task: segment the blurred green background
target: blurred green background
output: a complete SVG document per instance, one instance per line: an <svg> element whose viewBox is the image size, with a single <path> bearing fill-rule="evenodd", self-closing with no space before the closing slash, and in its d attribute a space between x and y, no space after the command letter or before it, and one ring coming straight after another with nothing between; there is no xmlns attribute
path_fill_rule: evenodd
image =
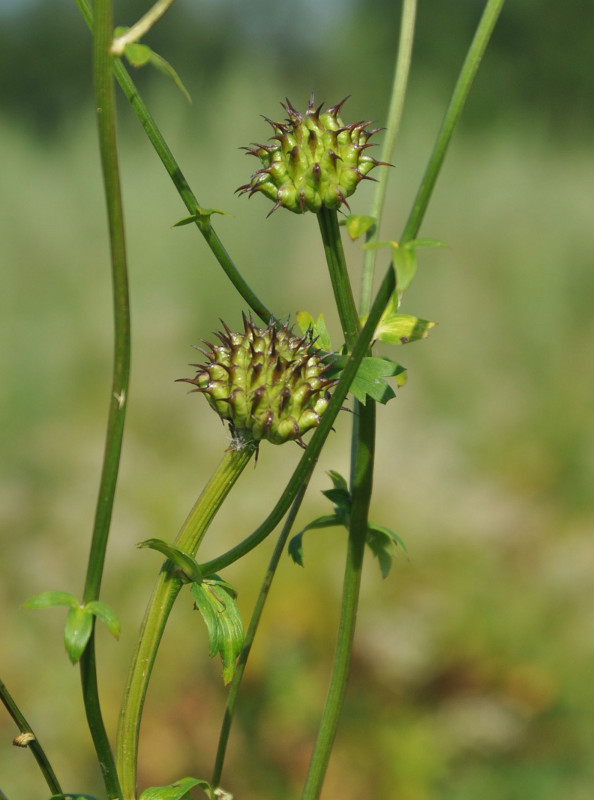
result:
<svg viewBox="0 0 594 800"><path fill-rule="evenodd" d="M379 415L378 466L372 516L404 537L411 559L397 558L387 581L368 558L350 688L323 800L587 800L594 784L594 613L594 368L594 182L591 3L525 0L505 7L421 232L449 243L448 250L426 251L403 310L439 322L429 339L395 354L409 368L409 383ZM62 611L24 612L20 603L36 592L54 588L81 594L100 466L109 389L112 335L106 228L90 87L90 37L73 3L5 1L0 8L0 277L2 474L0 508L0 672L45 745L66 790L102 793L81 711L78 672L68 664L61 641ZM330 105L351 93L342 118L385 120L401 4L376 1L180 0L146 40L175 65L193 97L191 107L162 76L137 73L137 80L201 204L229 211L215 226L255 290L279 315L325 311L335 340L340 340L314 218L279 212L266 221L267 202L234 196L256 166L237 148L270 135L260 114L279 118L284 96L303 109L311 90ZM193 228L171 229L186 212L127 105L121 102L120 133L133 314L132 398L103 594L124 622L121 642L99 633L99 657L107 721L112 731L133 641L160 559L133 546L151 535L171 539L227 444L227 436L202 399L173 381L191 374L192 346L219 326L219 317L236 326L243 306ZM240 800L298 798L327 686L343 566L344 532L336 530L306 536L304 571L284 557L246 677L222 784ZM225 696L218 662L208 661L205 631L187 595L176 607L157 663L141 737L140 785L160 784L188 774L209 778ZM398 238L482 4L476 0L420 2L413 72L382 231L384 238ZM204 557L216 554L250 533L273 504L300 455L298 447L263 447L256 470L249 467L204 543ZM48 794L29 753L11 746L14 724L0 713L0 787L11 800L38 800ZM320 491L330 486L325 470L348 471L349 414L344 413L325 451L299 523L329 511ZM241 609L247 617L273 544L272 540L225 574L238 587ZM131 24L149 3L116 3L116 23ZM372 189L365 185L351 203L354 213L367 213ZM356 278L362 252L351 244L347 250Z"/></svg>

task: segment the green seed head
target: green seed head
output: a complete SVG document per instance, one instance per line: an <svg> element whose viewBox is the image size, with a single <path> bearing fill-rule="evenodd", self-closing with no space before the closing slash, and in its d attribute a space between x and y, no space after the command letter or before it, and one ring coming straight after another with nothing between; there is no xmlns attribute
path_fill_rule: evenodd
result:
<svg viewBox="0 0 594 800"><path fill-rule="evenodd" d="M200 349L209 361L203 365L197 365L198 371L194 379L182 379L196 386L195 391L203 393L211 406L229 425L235 442L241 446L256 445L264 439L276 444L295 439L302 445L302 435L317 425L330 400L329 389L337 382L324 376L332 364L328 362L328 357L316 348L310 332L301 337L294 337L288 323L280 327L272 321L265 329L256 327L244 314L244 332L234 333L223 323L225 331L215 334L222 344L212 344L203 340L209 350Z"/></svg>
<svg viewBox="0 0 594 800"><path fill-rule="evenodd" d="M257 144L243 149L260 160L263 166L254 173L249 183L238 188L239 194L248 193L250 197L257 192L262 192L275 203L269 215L282 206L296 213L317 212L324 206L331 209L339 209L343 204L349 208L346 198L351 196L362 179L375 180L367 175L375 167L383 163L368 155L368 148L374 146L368 141L380 128L369 130L370 122L360 122L344 125L338 115L346 99L322 113L323 104L315 108L313 92L304 116L294 108L288 99L282 105L289 118L281 123L264 117L276 133L267 145Z"/></svg>

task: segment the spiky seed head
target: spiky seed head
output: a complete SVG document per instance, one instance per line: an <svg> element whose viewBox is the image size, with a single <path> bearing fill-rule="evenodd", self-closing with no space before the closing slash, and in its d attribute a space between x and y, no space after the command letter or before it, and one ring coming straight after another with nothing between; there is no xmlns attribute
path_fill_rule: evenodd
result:
<svg viewBox="0 0 594 800"><path fill-rule="evenodd" d="M181 379L196 386L195 391L204 394L210 405L230 427L235 442L240 446L258 445L262 439L278 445L292 439L303 445L302 436L317 425L329 402L331 389L336 381L325 376L333 362L317 348L310 332L301 337L294 336L288 322L281 326L273 321L265 328L260 328L244 315L244 331L239 333L232 332L223 322L224 331L215 333L221 344L204 343L209 350L200 349L207 358L207 364L197 365L198 371L194 379Z"/></svg>
<svg viewBox="0 0 594 800"><path fill-rule="evenodd" d="M264 117L274 130L270 145L257 144L244 148L249 154L258 158L263 166L251 176L250 182L238 188L237 192L251 196L260 191L273 201L274 205L269 215L282 206L296 213L317 212L323 207L338 209L343 205L349 208L346 198L352 195L362 179L374 180L367 175L375 167L383 163L369 155L368 149L374 145L368 141L380 128L369 130L370 122L358 122L345 126L338 115L346 99L322 112L323 104L316 108L313 92L304 115L298 112L288 100L282 106L289 116L284 122L277 122Z"/></svg>

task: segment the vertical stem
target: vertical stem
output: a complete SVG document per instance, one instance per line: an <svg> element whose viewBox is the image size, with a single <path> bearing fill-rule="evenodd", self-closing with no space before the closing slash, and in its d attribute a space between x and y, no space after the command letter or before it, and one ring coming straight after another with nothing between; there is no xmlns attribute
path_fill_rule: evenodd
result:
<svg viewBox="0 0 594 800"><path fill-rule="evenodd" d="M112 58L109 53L113 26L111 0L96 0L93 45L93 66L100 152L106 200L111 254L115 330L113 376L105 450L84 593L84 603L98 599L99 595L116 487L123 434L130 368L130 330L128 288L123 215L117 156L112 69ZM122 797L113 756L101 714L97 679L93 626L93 632L80 661L81 677L86 715L109 799Z"/></svg>
<svg viewBox="0 0 594 800"><path fill-rule="evenodd" d="M398 51L384 141L382 149L381 161L390 163L399 130L411 63L417 0L403 0ZM379 168L379 173L371 209L371 215L375 220L375 228L365 241L370 242L378 241L380 224L386 193L390 167L382 164ZM376 250L370 249L365 251L365 255L362 275L360 312L363 316L367 314L371 303L376 254Z"/></svg>
<svg viewBox="0 0 594 800"><path fill-rule="evenodd" d="M347 270L338 221L337 211L322 207L317 216L336 303L348 352L351 352L360 329L360 323Z"/></svg>
<svg viewBox="0 0 594 800"><path fill-rule="evenodd" d="M346 692L353 646L367 528L367 519L372 487L375 429L375 404L370 399L365 406L358 405L358 413L354 427L354 460L351 478L352 510L338 634L329 689L301 800L317 800L320 795L337 730L339 717Z"/></svg>
<svg viewBox="0 0 594 800"><path fill-rule="evenodd" d="M136 793L136 784L139 732L144 701L158 649L169 614L182 585L182 580L166 561L146 610L126 685L119 719L117 748L118 764L124 800L134 800ZM212 520L254 452L251 447L240 450L228 450L198 499L183 525L176 540L176 545L185 552L195 554Z"/></svg>
<svg viewBox="0 0 594 800"><path fill-rule="evenodd" d="M335 737L347 687L354 637L372 487L375 432L375 404L369 397L365 406L356 402L353 429L351 480L351 514L338 635L328 693L301 800L317 800L321 791ZM349 350L357 338L359 321L346 268L336 213L326 210L318 214L328 264L339 314Z"/></svg>

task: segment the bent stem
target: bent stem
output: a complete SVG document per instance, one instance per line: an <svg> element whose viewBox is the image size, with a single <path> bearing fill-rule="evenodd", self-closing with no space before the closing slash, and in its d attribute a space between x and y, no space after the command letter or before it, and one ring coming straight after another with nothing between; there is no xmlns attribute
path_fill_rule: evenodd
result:
<svg viewBox="0 0 594 800"><path fill-rule="evenodd" d="M135 113L180 196L190 214L196 214L200 206L185 177L125 67L117 58L113 63L113 69L117 81ZM239 271L210 223L210 216L197 216L196 224L210 249L237 291L257 316L266 323L270 322L273 316L271 312L252 290ZM88 27L93 30L94 25L92 8L89 0L76 0L77 5Z"/></svg>
<svg viewBox="0 0 594 800"><path fill-rule="evenodd" d="M0 699L3 703L11 717L18 727L22 734L31 734L32 738L27 744L37 762L52 795L62 795L62 789L51 765L42 747L25 717L12 697L3 681L0 678Z"/></svg>
<svg viewBox="0 0 594 800"><path fill-rule="evenodd" d="M136 793L136 783L139 733L143 706L157 652L169 614L182 585L182 580L170 562L165 562L146 610L124 693L118 726L117 759L124 800L134 800ZM180 549L187 553L195 554L209 526L220 507L254 453L254 449L246 447L240 450L235 449L227 451L184 523L175 542Z"/></svg>

